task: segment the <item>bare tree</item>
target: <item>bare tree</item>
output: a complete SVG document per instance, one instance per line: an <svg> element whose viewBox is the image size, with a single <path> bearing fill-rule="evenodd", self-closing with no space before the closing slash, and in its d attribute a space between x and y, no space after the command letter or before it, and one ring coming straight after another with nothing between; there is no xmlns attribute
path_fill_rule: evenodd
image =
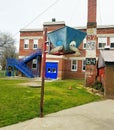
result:
<svg viewBox="0 0 114 130"><path fill-rule="evenodd" d="M6 66L6 62L7 58L16 58L17 56L15 44L16 43L15 39L12 38L11 34L7 33L4 33L0 32L0 63L4 70Z"/></svg>

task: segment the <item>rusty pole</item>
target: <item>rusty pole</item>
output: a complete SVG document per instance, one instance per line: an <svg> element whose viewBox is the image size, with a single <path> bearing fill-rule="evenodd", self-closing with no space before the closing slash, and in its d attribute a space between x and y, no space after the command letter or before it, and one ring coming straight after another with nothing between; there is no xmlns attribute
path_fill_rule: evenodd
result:
<svg viewBox="0 0 114 130"><path fill-rule="evenodd" d="M43 37L44 41L43 39L43 51L42 64L42 78L41 89L41 93L40 106L40 117L41 117L45 116L43 114L44 107L43 109L44 105L44 88L45 78L45 74L46 60L46 48L47 34L47 28L44 28L44 32Z"/></svg>

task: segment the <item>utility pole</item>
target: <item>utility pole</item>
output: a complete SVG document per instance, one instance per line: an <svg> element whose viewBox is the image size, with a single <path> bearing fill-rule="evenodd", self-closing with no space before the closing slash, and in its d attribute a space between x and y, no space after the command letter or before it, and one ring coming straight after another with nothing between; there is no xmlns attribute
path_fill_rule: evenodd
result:
<svg viewBox="0 0 114 130"><path fill-rule="evenodd" d="M43 39L43 51L42 64L42 78L41 89L41 93L40 106L40 117L41 117L45 116L43 115L44 107L43 109L44 105L44 90L45 78L45 74L46 60L46 51L47 37L47 28L44 28L44 32L43 37L44 41Z"/></svg>

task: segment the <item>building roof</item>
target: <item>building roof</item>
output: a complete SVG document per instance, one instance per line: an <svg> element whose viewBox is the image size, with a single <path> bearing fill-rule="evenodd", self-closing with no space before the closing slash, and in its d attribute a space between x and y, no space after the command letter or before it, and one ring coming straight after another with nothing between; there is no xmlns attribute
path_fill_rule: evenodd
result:
<svg viewBox="0 0 114 130"><path fill-rule="evenodd" d="M59 25L64 24L65 26L65 22L63 21L53 21L49 22L45 22L43 23L44 27L46 25Z"/></svg>
<svg viewBox="0 0 114 130"><path fill-rule="evenodd" d="M114 50L104 50L100 51L101 54L105 62L114 62Z"/></svg>
<svg viewBox="0 0 114 130"><path fill-rule="evenodd" d="M42 31L44 30L40 28L36 28L26 29L22 28L24 29L20 29L20 32L27 32L30 31L28 32L33 31Z"/></svg>
<svg viewBox="0 0 114 130"><path fill-rule="evenodd" d="M97 25L97 29L98 29L107 28L105 29L110 28L114 28L114 25ZM76 27L73 28L80 29L87 29L87 26L78 26Z"/></svg>
<svg viewBox="0 0 114 130"><path fill-rule="evenodd" d="M50 25L61 25L61 24L65 25L65 21L56 21L55 17L54 19L53 17L52 21L46 22L43 23L43 26ZM30 28L32 29L28 28L29 29L22 28L24 29L20 29L20 32L24 32L29 31L27 32L32 31L43 31L43 28ZM114 28L114 25L97 25L97 29L99 29L106 28L106 29L110 28ZM87 29L87 26L76 26L78 27L75 26L72 28L77 29Z"/></svg>
<svg viewBox="0 0 114 130"><path fill-rule="evenodd" d="M100 53L98 63L98 68L104 67L106 62L109 63L113 63L114 61L114 50L101 50Z"/></svg>

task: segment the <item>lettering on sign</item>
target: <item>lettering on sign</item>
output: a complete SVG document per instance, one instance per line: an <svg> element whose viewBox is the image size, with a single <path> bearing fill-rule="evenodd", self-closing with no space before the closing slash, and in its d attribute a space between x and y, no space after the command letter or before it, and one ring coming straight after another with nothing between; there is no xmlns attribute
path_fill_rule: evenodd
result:
<svg viewBox="0 0 114 130"><path fill-rule="evenodd" d="M86 58L86 65L96 65L96 58Z"/></svg>
<svg viewBox="0 0 114 130"><path fill-rule="evenodd" d="M91 40L95 40L96 39L96 35L87 35L87 39L88 41Z"/></svg>
<svg viewBox="0 0 114 130"><path fill-rule="evenodd" d="M87 31L87 35L96 35L96 28L88 28Z"/></svg>
<svg viewBox="0 0 114 130"><path fill-rule="evenodd" d="M95 50L96 48L96 42L94 41L87 41L86 45L86 49Z"/></svg>

